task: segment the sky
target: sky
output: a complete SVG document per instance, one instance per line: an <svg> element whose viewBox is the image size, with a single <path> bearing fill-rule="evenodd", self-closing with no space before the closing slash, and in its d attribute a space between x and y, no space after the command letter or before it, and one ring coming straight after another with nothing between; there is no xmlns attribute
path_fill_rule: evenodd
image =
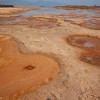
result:
<svg viewBox="0 0 100 100"><path fill-rule="evenodd" d="M100 6L100 0L0 0L0 4L9 4L17 6L17 5L22 6L51 6L64 5L95 5Z"/></svg>

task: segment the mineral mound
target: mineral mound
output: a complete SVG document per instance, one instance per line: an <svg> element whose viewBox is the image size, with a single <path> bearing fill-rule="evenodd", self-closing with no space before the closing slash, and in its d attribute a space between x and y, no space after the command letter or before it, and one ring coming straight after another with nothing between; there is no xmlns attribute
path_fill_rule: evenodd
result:
<svg viewBox="0 0 100 100"><path fill-rule="evenodd" d="M16 40L12 37L4 35L0 35L0 97L2 97L2 98L15 96L17 97L22 94L32 90L36 89L42 85L44 85L50 81L51 81L54 76L59 72L59 66L56 60L50 56L45 55L41 54L24 53L22 52L21 51Z"/></svg>

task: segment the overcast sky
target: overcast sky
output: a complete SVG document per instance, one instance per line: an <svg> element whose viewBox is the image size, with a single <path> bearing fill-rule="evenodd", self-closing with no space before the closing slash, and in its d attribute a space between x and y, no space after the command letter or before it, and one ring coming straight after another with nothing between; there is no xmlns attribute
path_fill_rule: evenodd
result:
<svg viewBox="0 0 100 100"><path fill-rule="evenodd" d="M20 5L31 6L35 6L33 5L37 6L35 5L40 6L48 6L61 5L99 5L100 7L100 0L0 0L0 4L7 4Z"/></svg>

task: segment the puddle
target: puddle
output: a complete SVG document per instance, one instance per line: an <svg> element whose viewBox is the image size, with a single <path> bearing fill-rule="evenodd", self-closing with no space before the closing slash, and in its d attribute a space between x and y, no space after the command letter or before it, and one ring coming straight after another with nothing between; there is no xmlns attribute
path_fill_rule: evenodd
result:
<svg viewBox="0 0 100 100"><path fill-rule="evenodd" d="M97 22L95 18L94 20L94 22L92 18L97 17L99 17L100 19L100 15L97 13L95 12L100 12L99 10L93 10L95 11L88 10L78 9L72 10L66 9L68 10L62 9L53 8L45 7L40 7L40 9L36 10L26 11L19 14L16 16L23 16L21 17L16 17L18 18L14 17L12 17L6 18L8 17L2 18L0 18L0 24L5 24L3 25L18 23L23 21L29 17L32 16L36 16L40 15L49 14L54 15L52 16L57 17L62 16L65 22L69 20L72 21L73 21L74 24L77 24L77 19L78 21L79 19L83 21L83 20L87 20L83 23L78 24L79 25L87 28L96 29L100 29L100 21L97 20Z"/></svg>
<svg viewBox="0 0 100 100"><path fill-rule="evenodd" d="M71 45L81 48L90 50L97 51L99 52L100 50L100 39L98 38L93 37L81 36L70 36L67 40L67 42Z"/></svg>
<svg viewBox="0 0 100 100"><path fill-rule="evenodd" d="M66 22L70 22L70 23L79 25L83 27L85 27L91 29L100 30L100 19L99 21L100 15L96 13L95 12L97 11L85 10L70 10L72 11L66 14L62 16L64 16L64 21ZM98 17L96 18L94 20L94 17ZM100 11L96 10L99 12L100 12Z"/></svg>
<svg viewBox="0 0 100 100"><path fill-rule="evenodd" d="M0 24L4 24L5 25L18 23L23 21L29 17L32 16L36 15L34 16L38 15L49 14L58 14L66 12L66 10L61 9L51 8L41 7L40 9L36 10L26 11L19 14L15 16L7 17L0 17ZM16 18L16 16L17 16L17 17ZM50 24L50 23L49 22L49 24Z"/></svg>
<svg viewBox="0 0 100 100"><path fill-rule="evenodd" d="M27 17L37 15L50 14L55 14L53 15L64 13L68 12L66 10L53 8L41 7L40 9L36 10L27 11L20 14L22 16L26 16Z"/></svg>
<svg viewBox="0 0 100 100"><path fill-rule="evenodd" d="M95 16L95 14L85 10L71 10L66 14L64 16L64 20L66 20L72 18L74 19L75 17L75 19L80 18L80 19L85 18L92 18L90 17Z"/></svg>
<svg viewBox="0 0 100 100"><path fill-rule="evenodd" d="M37 54L25 53L20 52L20 49L18 45L18 42L12 37L4 35L0 35L0 97L7 98L5 97L14 96L18 96L29 91L36 89L41 86L44 85L50 81L55 76L56 76L59 71L59 66L55 59L49 56L41 54Z"/></svg>
<svg viewBox="0 0 100 100"><path fill-rule="evenodd" d="M100 53L93 52L89 52L89 53L82 54L80 58L82 62L83 61L87 63L100 66Z"/></svg>

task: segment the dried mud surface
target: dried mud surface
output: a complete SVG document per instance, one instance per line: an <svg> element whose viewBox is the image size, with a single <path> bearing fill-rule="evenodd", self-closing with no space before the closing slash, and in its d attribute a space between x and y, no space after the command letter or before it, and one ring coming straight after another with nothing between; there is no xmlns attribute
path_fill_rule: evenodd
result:
<svg viewBox="0 0 100 100"><path fill-rule="evenodd" d="M82 53L81 57L80 58L81 60L90 64L96 65L100 67L100 51L99 53L97 52L85 52L87 53Z"/></svg>
<svg viewBox="0 0 100 100"><path fill-rule="evenodd" d="M23 25L27 26L31 28L51 28L55 27L60 26L60 23L58 22L56 18L49 17L43 16L45 17L41 16L43 17L40 16L36 17L32 17L26 18L22 16L13 16L7 17L8 16L4 17L0 17L0 25Z"/></svg>
<svg viewBox="0 0 100 100"><path fill-rule="evenodd" d="M100 74L99 59L100 61L99 52L100 47L99 49L100 30L90 29L92 28L80 27L81 26L76 24L70 23L64 20L63 16L55 15L51 15L47 14L49 15L45 15L37 16L33 17L27 18L25 22L23 20L22 23L24 24L19 23L8 25L3 25L5 24L0 25L0 34L3 35L10 35L16 38L20 41L28 48L27 53L28 51L36 53L34 56L34 53L32 59L38 63L36 64L41 66L41 65L34 57L35 55L44 58L44 55L38 55L37 53L41 54L42 53L44 54L51 55L56 59L59 64L60 69L59 70L59 74L57 74L57 76L53 78L53 80L48 82L48 79L45 80L45 83L49 82L48 83L40 87L35 90L34 89L21 95L16 98L16 94L9 100L100 100ZM19 52L15 54L21 55L16 57L16 59L20 58L18 59L24 60L25 64L19 61L22 66L22 70L20 71L15 70L20 73L24 69L23 73L28 73L32 71L36 71L37 66L32 65L32 64L31 60L30 60L26 61L25 55L27 55L26 52L26 48L24 48L21 44L21 48L25 54L19 53ZM70 44L66 42L66 38L73 36L79 36L79 38L75 37L75 40L81 38L79 45L79 47L70 45ZM49 68L48 67L52 65L48 64L46 59L45 62L42 58L41 60L43 60L43 68L48 68L42 72L49 72L46 74L49 74L48 77L52 75L54 73L51 73L50 69L55 69L53 66ZM10 55L14 56L15 52L13 52L12 48L12 53L2 53L2 49L0 47L0 53L3 55L11 56ZM0 63L5 65L12 62L12 60L5 59L9 61L6 64L4 59L1 59L3 63ZM89 41L93 43L91 44L92 43L85 44L86 48L88 45L89 49L81 47L84 45L85 41ZM54 23L53 27L49 28L49 25L48 25L49 21L48 20L53 23ZM30 24L32 20L35 20L31 23L35 23L35 27L34 24L32 29L28 24ZM47 77L42 74L37 78L37 80L42 78ZM56 23L60 23L60 25L55 25L55 21L54 19L52 22L52 18L56 19ZM2 45L4 47L10 49L10 46ZM19 76L16 76L16 79L23 79L23 77L19 78L17 78L21 76L17 75ZM9 98L4 99L0 96L0 100L5 100L9 99ZM94 16L95 19L99 19L98 16ZM80 20L81 19L77 20L77 23L80 23ZM0 68L5 69L8 67L0 67ZM49 58L45 55L47 60L48 59L52 59L50 58ZM30 82L35 81L30 79L29 78ZM47 67L44 66L44 63L46 63ZM45 22L48 22L48 23L44 23L46 19L47 21ZM30 57L30 59L31 59L30 55L26 57ZM17 66L19 70L19 68L21 66ZM14 76L12 77L8 77L12 79ZM84 41L81 42L82 38ZM29 62L28 65L25 63ZM23 58L23 55L25 59L21 59ZM13 66L12 70L15 68ZM3 88L1 87L0 87L1 90ZM20 92L23 93L23 90ZM81 20L81 21L85 21L83 20L85 19ZM17 62L15 66L18 64ZM89 56L90 58L86 57ZM8 52L7 49L6 52ZM1 74L0 77L2 77ZM3 43L2 41L1 44ZM8 42L7 45L9 44ZM18 87L13 87L16 88Z"/></svg>
<svg viewBox="0 0 100 100"><path fill-rule="evenodd" d="M60 25L58 24L60 23L58 23L56 18L48 17L50 18L46 17L29 17L28 19L20 23L17 23L21 25L26 25L32 28L52 28Z"/></svg>
<svg viewBox="0 0 100 100"><path fill-rule="evenodd" d="M3 99L10 96L10 99L13 95L15 96L16 94L16 97L22 94L27 92L28 91L36 89L42 85L47 83L51 80L52 80L54 76L58 73L59 69L59 66L57 62L52 58L45 56L47 55L31 54L24 54L20 52L18 46L12 37L0 35L0 97L4 98Z"/></svg>
<svg viewBox="0 0 100 100"><path fill-rule="evenodd" d="M23 20L25 19L21 16L7 16L9 17L6 16L4 17L0 17L0 25L5 25L9 24L7 25L14 24Z"/></svg>
<svg viewBox="0 0 100 100"><path fill-rule="evenodd" d="M83 9L79 10L81 9L71 10L65 10L70 12L63 14L62 14L59 16L63 18L65 22L68 22L72 24L79 25L79 26L91 29L96 30L100 30L100 13L99 15L100 11L100 6L99 8L93 9Z"/></svg>
<svg viewBox="0 0 100 100"><path fill-rule="evenodd" d="M100 52L100 38L93 37L85 36L80 36L82 35L78 36L77 35L75 36L69 36L71 37L67 38L67 42L71 45L81 48L86 49L93 51L95 51Z"/></svg>
<svg viewBox="0 0 100 100"><path fill-rule="evenodd" d="M98 19L84 20L71 20L73 21L69 20L65 20L65 22L69 22L69 23L78 25L82 27L85 27L91 29L100 30L100 17L98 21Z"/></svg>
<svg viewBox="0 0 100 100"><path fill-rule="evenodd" d="M100 66L100 38L88 36L84 36L78 35L80 36L75 35L77 36L69 36L71 37L67 38L67 41L70 45L78 47L82 49L83 49L87 50L86 54L85 52L81 54L80 59L83 61L91 64Z"/></svg>
<svg viewBox="0 0 100 100"><path fill-rule="evenodd" d="M94 19L92 18L91 20L87 21L84 22L79 24L80 26L92 29L99 30L100 30L100 18L98 19Z"/></svg>

